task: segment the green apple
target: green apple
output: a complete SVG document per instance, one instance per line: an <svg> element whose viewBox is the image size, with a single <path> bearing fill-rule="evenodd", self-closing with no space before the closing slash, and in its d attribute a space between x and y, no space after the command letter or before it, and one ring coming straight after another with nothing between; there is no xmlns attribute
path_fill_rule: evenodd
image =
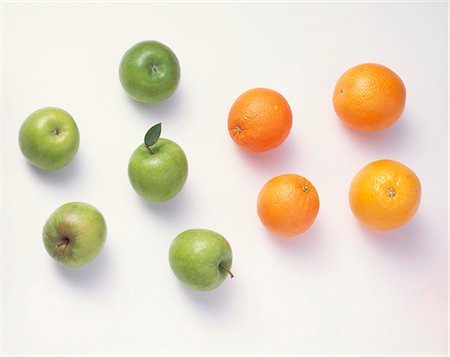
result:
<svg viewBox="0 0 450 357"><path fill-rule="evenodd" d="M71 202L61 206L52 213L46 222L43 231L43 239L45 247L50 256L51 256L64 266L77 267L86 264L91 261L100 253L106 238L106 223L101 213L94 207L86 203L78 202Z"/></svg>
<svg viewBox="0 0 450 357"><path fill-rule="evenodd" d="M178 235L173 241L170 247L169 254L169 261L172 270L179 280L192 289L202 291L207 291L217 288L225 279L228 275L232 278L233 276L230 270L232 263L232 253L231 248L227 240L221 235L213 231L205 229L190 229Z"/></svg>
<svg viewBox="0 0 450 357"><path fill-rule="evenodd" d="M59 169L69 164L76 154L78 150L80 137L77 126L71 115L62 109L51 107L46 107L38 110L29 115L21 126L19 133L19 143L21 151L31 164L38 168L46 170L54 170Z"/></svg>
<svg viewBox="0 0 450 357"><path fill-rule="evenodd" d="M130 97L138 102L149 103L154 103L159 102L171 96L178 86L180 78L180 67L177 57L171 49L162 43L155 41L143 41L132 46L124 55L121 61L119 71L120 80L123 87Z"/></svg>
<svg viewBox="0 0 450 357"><path fill-rule="evenodd" d="M188 171L188 165L186 157L181 147L174 142L160 137L161 129L161 124L158 124L149 129L144 139L144 143L137 147L130 158L128 168L128 175L132 186L136 192L148 201L157 202L167 201L174 197L182 188L186 182Z"/></svg>

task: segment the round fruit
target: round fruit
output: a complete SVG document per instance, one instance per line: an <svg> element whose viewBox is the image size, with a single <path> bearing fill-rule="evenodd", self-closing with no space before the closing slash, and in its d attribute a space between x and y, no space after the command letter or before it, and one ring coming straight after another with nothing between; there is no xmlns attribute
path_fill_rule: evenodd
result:
<svg viewBox="0 0 450 357"><path fill-rule="evenodd" d="M128 173L131 184L135 191L144 198L149 201L158 202L170 200L181 190L186 181L188 173L188 165L186 157L181 147L174 142L164 138L159 138L155 144L151 146L151 153L145 144L141 144L134 152L129 160Z"/></svg>
<svg viewBox="0 0 450 357"><path fill-rule="evenodd" d="M232 264L232 253L231 248L227 240L221 235L213 231L205 229L190 229L178 235L172 242L169 253L169 261L172 270L179 280L189 287L196 290L203 291L211 290L217 287L224 281L227 276L234 277L230 271Z"/></svg>
<svg viewBox="0 0 450 357"><path fill-rule="evenodd" d="M262 222L266 228L276 234L283 236L293 236L298 235L306 231L313 223L317 215L319 208L319 198L315 187L305 178L301 176L293 174L286 174L272 178L267 182L259 193L257 205L258 214Z"/></svg>
<svg viewBox="0 0 450 357"><path fill-rule="evenodd" d="M125 53L121 61L119 70L120 80L123 87L130 97L137 101L145 103L154 103L162 101L172 95L178 86L180 78L180 68L178 60L173 51L165 45L156 41L145 41L136 44Z"/></svg>
<svg viewBox="0 0 450 357"><path fill-rule="evenodd" d="M106 237L106 223L101 213L94 207L86 203L78 202L71 202L63 205L53 212L46 222L43 231L43 239L45 247L50 256L51 256L63 265L71 267L77 267L86 264L91 261L98 255L102 248Z"/></svg>
<svg viewBox="0 0 450 357"><path fill-rule="evenodd" d="M229 113L228 122L228 127L229 133L234 141L242 147L251 151L259 152L272 149L280 145L287 137L291 129L292 123L292 113L289 104L283 96L274 90L263 88L256 88L247 91L240 95L233 104Z"/></svg>
<svg viewBox="0 0 450 357"><path fill-rule="evenodd" d="M19 133L19 145L23 154L33 166L46 170L54 170L59 169L69 164L76 154L79 146L79 132L76 124L71 115L62 109L51 107L46 107L38 110L29 115L21 126Z"/></svg>
<svg viewBox="0 0 450 357"><path fill-rule="evenodd" d="M382 65L369 63L370 64L362 64L351 68L342 75L337 82L334 90L333 103L336 112L340 119L349 127L361 131L377 131L388 127L397 121L401 115L405 106L406 94L405 86L398 75L388 68Z"/></svg>
<svg viewBox="0 0 450 357"><path fill-rule="evenodd" d="M420 202L421 192L421 187L419 179L413 171L404 165L398 162L390 160L378 160L367 165L356 174L351 184L349 194L349 200L352 211L360 222L373 229L380 230L389 230L401 227L405 224L413 217L417 210Z"/></svg>

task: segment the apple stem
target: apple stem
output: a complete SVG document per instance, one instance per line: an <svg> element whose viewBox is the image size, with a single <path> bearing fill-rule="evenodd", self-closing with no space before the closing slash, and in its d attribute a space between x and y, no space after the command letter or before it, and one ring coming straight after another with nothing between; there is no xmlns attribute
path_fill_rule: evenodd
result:
<svg viewBox="0 0 450 357"><path fill-rule="evenodd" d="M70 239L66 237L63 237L57 244L57 249L54 256L58 260L60 259L66 250L70 243Z"/></svg>
<svg viewBox="0 0 450 357"><path fill-rule="evenodd" d="M154 154L149 145L145 144L146 147L150 153L151 154L153 155Z"/></svg>
<svg viewBox="0 0 450 357"><path fill-rule="evenodd" d="M58 247L62 247L64 248L70 243L70 239L66 237L65 237L61 239L57 244Z"/></svg>
<svg viewBox="0 0 450 357"><path fill-rule="evenodd" d="M233 278L234 276L232 272L221 263L220 262L219 267L227 272L230 276L230 278Z"/></svg>

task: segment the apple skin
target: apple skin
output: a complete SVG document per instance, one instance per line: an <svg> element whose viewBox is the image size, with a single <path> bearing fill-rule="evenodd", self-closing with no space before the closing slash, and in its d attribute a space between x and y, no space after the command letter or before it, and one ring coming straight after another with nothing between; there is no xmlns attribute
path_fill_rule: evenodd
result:
<svg viewBox="0 0 450 357"><path fill-rule="evenodd" d="M70 114L61 109L53 107L46 107L38 110L29 115L21 126L19 133L19 145L23 154L33 166L45 170L56 170L62 168L70 163L78 151L80 138L78 128L74 120Z"/></svg>
<svg viewBox="0 0 450 357"><path fill-rule="evenodd" d="M154 103L159 102L171 96L177 88L180 80L180 66L177 57L171 49L162 43L155 41L143 41L132 46L124 55L121 61L119 69L119 75L121 83L124 89L131 98L139 102L146 103Z"/></svg>
<svg viewBox="0 0 450 357"><path fill-rule="evenodd" d="M169 262L172 270L176 277L187 286L195 290L202 291L207 291L217 288L229 276L232 263L232 250L227 240L220 234L210 230L204 229L190 229L178 235L173 241L170 247L169 254Z"/></svg>
<svg viewBox="0 0 450 357"><path fill-rule="evenodd" d="M151 146L152 155L144 144L140 145L133 153L129 161L128 170L128 174L131 185L137 193L147 200L153 202L160 202L169 200L178 194L184 185L186 181L188 173L188 165L186 157L181 147L172 141L164 138L159 138L157 142Z"/></svg>
<svg viewBox="0 0 450 357"><path fill-rule="evenodd" d="M45 247L50 256L66 267L78 267L86 264L93 260L100 252L105 242L107 229L103 215L96 208L89 204L80 202L70 202L61 206L52 213L46 222L43 229L43 239Z"/></svg>

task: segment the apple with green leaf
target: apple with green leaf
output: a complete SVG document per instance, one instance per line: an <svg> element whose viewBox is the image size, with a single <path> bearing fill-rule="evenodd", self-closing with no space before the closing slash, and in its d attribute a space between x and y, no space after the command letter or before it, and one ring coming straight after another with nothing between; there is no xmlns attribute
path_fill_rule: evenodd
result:
<svg viewBox="0 0 450 357"><path fill-rule="evenodd" d="M229 276L233 278L231 271L232 261L232 251L229 243L223 236L216 232L206 229L190 229L179 234L173 241L170 247L169 254L169 262L172 270L176 277L187 286L195 290L202 291L207 291L217 288Z"/></svg>
<svg viewBox="0 0 450 357"><path fill-rule="evenodd" d="M177 88L180 80L180 67L179 62L174 52L167 46L157 41L143 41L132 46L123 56L120 64L119 71L120 81L124 89L131 98L139 102L146 103L154 103L159 102L171 96Z"/></svg>
<svg viewBox="0 0 450 357"><path fill-rule="evenodd" d="M75 267L81 266L93 260L100 252L105 242L107 227L103 215L96 208L89 204L81 202L70 202L61 206L54 211L47 220L43 229L43 239L45 247L50 256L52 257L64 266Z"/></svg>
<svg viewBox="0 0 450 357"><path fill-rule="evenodd" d="M78 128L72 116L62 109L53 107L46 107L38 110L29 115L21 126L19 133L19 145L23 154L33 166L45 170L56 170L64 167L70 163L78 151L80 138Z"/></svg>
<svg viewBox="0 0 450 357"><path fill-rule="evenodd" d="M179 145L168 139L160 138L161 130L161 122L148 130L144 138L144 143L138 146L130 158L128 168L128 174L131 185L137 193L147 200L153 202L160 202L170 200L180 192L186 181L188 173L188 163L184 152Z"/></svg>

